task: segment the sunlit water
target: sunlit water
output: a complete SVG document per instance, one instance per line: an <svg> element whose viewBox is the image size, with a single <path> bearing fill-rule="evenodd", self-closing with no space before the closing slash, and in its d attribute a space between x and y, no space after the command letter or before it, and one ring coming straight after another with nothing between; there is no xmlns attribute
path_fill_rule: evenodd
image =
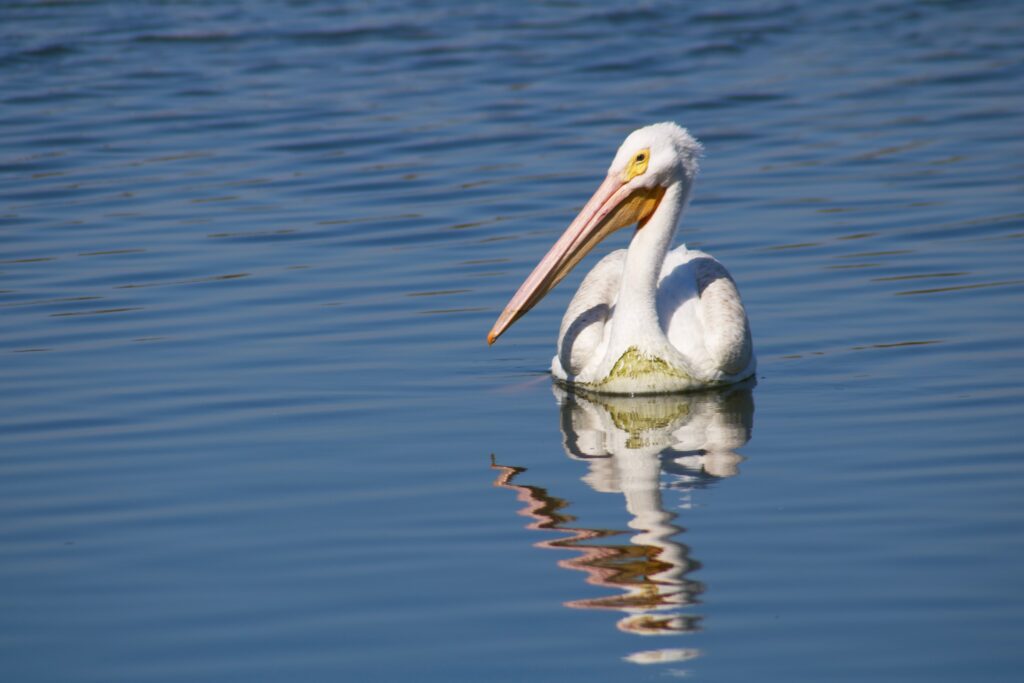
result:
<svg viewBox="0 0 1024 683"><path fill-rule="evenodd" d="M1024 665L1024 387L1024 5L1004 2L795 2L721 4L517 3L496 7L370 3L5 3L0 9L0 672L3 681L646 680L685 675L705 681L1012 681ZM706 396L608 400L564 395L546 374L561 313L588 263L489 350L483 337L511 293L596 186L622 137L638 125L669 118L689 127L708 149L680 238L717 256L734 273L748 308L759 358L758 385Z"/></svg>

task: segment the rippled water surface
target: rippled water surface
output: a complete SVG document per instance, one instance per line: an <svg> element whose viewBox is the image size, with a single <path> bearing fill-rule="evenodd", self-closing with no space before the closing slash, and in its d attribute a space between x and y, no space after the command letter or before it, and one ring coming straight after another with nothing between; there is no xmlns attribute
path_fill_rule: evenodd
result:
<svg viewBox="0 0 1024 683"><path fill-rule="evenodd" d="M0 677L6 681L621 681L686 676L705 681L1015 681L1024 663L1024 387L1024 6L1017 2L737 2L733 3L511 3L494 7L417 3L4 2L0 13ZM621 139L635 126L676 119L704 142L707 153L680 239L713 253L732 270L748 307L760 363L756 386L693 396L605 400L566 395L547 376L560 314L593 257L491 349L483 340L499 309L597 185ZM624 246L627 230L601 249Z"/></svg>

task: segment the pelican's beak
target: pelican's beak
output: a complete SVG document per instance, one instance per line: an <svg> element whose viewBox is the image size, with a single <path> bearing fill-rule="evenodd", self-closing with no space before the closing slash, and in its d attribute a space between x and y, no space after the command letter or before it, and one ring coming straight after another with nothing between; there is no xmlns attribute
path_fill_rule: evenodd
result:
<svg viewBox="0 0 1024 683"><path fill-rule="evenodd" d="M665 192L664 187L642 188L630 187L619 174L609 174L572 223L526 279L506 306L488 334L488 345L493 344L504 331L525 314L562 280L592 248L614 231L635 223L642 227L654 212Z"/></svg>

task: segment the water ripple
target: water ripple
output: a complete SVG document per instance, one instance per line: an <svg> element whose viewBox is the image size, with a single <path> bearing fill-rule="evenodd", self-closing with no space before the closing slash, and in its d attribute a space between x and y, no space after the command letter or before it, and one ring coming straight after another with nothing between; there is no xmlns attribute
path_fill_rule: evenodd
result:
<svg viewBox="0 0 1024 683"><path fill-rule="evenodd" d="M658 675L744 681L754 660L764 678L819 680L1011 680L1023 664L1012 634L1024 629L1019 589L1021 309L1024 16L1016 3L745 0L716 7L654 2L473 4L268 2L238 3L5 2L2 9L0 121L0 372L6 396L0 416L0 662L11 680L621 680L650 664ZM598 185L621 138L641 123L668 119L687 125L707 148L679 238L725 262L742 290L759 355L758 428L739 478L698 439L657 460L656 480L629 475L650 459L597 457L651 441L655 414L550 399L547 369L562 310L583 272L575 272L492 349L483 338L505 301ZM491 452L533 520L564 531L536 548L489 488ZM727 407L713 416L696 406L671 412L673 440L694 434L735 437L745 411ZM628 242L630 230L611 236L584 265ZM691 543L704 566L668 561ZM672 642L634 641L661 624ZM563 606L617 609L620 631L602 614ZM638 520L661 511L673 524ZM550 563L546 547L572 554Z"/></svg>

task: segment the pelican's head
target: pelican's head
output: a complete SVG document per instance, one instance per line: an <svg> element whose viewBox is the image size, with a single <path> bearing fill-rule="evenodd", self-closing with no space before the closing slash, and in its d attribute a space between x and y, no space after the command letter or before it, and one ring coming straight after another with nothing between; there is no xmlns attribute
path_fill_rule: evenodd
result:
<svg viewBox="0 0 1024 683"><path fill-rule="evenodd" d="M685 196L697 171L697 162L702 149L700 143L683 128L674 123L667 122L650 125L633 131L621 145L609 167L607 177L561 237L535 268L509 302L488 334L488 343L492 344L513 323L527 312L561 281L594 246L616 230L634 224L641 230L657 209L668 188L675 183L683 183Z"/></svg>
<svg viewBox="0 0 1024 683"><path fill-rule="evenodd" d="M702 152L702 146L687 130L670 121L651 125L635 130L625 140L619 148L608 170L608 177L619 177L625 185L633 188L664 189L674 182L691 183L697 172L699 156Z"/></svg>

